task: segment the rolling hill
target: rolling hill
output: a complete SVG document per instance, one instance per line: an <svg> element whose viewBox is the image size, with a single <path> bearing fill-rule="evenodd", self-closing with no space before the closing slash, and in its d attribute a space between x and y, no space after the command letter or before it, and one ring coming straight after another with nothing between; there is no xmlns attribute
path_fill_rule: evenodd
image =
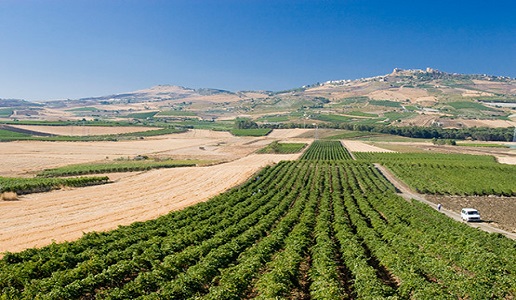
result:
<svg viewBox="0 0 516 300"><path fill-rule="evenodd" d="M391 74L353 80L336 80L312 84L284 91L241 91L235 92L216 89L193 89L171 85L160 85L137 91L98 97L38 103L23 101L0 101L0 119L72 120L77 119L116 119L120 118L177 120L192 118L214 120L231 119L241 116L249 117L260 123L319 123L323 122L363 124L386 124L400 126L437 126L445 128L490 127L510 127L516 125L516 80L503 76L452 74L428 68L424 70L403 70L395 68Z"/></svg>

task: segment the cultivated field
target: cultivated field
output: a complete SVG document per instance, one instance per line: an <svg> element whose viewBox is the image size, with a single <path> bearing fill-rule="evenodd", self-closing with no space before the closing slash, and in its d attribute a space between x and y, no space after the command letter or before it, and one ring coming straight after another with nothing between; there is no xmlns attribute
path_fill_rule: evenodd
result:
<svg viewBox="0 0 516 300"><path fill-rule="evenodd" d="M178 208L208 190L222 191L222 184L236 185L243 172L250 180L208 201L148 222L137 223L108 232L88 234L74 242L50 245L39 250L32 249L19 253L7 253L0 263L0 289L6 299L32 299L36 298L71 299L109 298L114 299L150 298L155 299L376 299L513 299L516 295L516 242L501 235L488 233L455 221L427 204L397 196L395 188L373 162L379 162L405 180L416 177L391 167L402 164L410 171L430 176L434 168L451 170L446 177L455 191L446 185L438 186L439 193L460 193L475 190L477 186L467 186L461 191L459 171L482 174L491 182L501 181L497 167L514 174L512 166L500 166L492 157L441 154L355 153L356 161L339 141L316 141L301 155L248 155L230 162L209 167L150 171L122 178L117 183L98 188L55 192L25 200L25 205L57 202L51 209L65 212L54 221L71 220L60 229L65 236L67 226L79 228L77 217L89 216L89 228L106 220L111 224L120 223L116 216L121 212L133 221ZM21 234L34 227L49 232L48 223L38 223L40 218L28 210L23 213L29 217L8 235ZM500 189L513 193L512 178L506 178ZM293 159L275 164L256 173L260 167L280 160ZM419 189L419 182L409 183ZM19 210L11 207L6 213Z"/></svg>

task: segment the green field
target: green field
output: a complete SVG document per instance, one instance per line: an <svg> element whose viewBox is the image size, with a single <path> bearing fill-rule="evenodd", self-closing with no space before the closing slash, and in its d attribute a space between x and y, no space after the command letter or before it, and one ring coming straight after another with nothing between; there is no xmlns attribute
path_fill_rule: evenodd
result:
<svg viewBox="0 0 516 300"><path fill-rule="evenodd" d="M516 166L500 164L491 156L485 156L461 154L439 154L417 153L362 153L358 152L354 154L357 159L362 159L372 162L378 162L388 167L392 172L419 193L454 195L491 195L516 196Z"/></svg>
<svg viewBox="0 0 516 300"><path fill-rule="evenodd" d="M13 109L9 108L0 108L0 117L4 117L6 118L11 116L13 112Z"/></svg>
<svg viewBox="0 0 516 300"><path fill-rule="evenodd" d="M483 104L475 102L465 101L458 101L456 102L452 102L446 103L446 104L451 106L456 109L471 109L483 111L491 111L495 110L491 108L483 105Z"/></svg>
<svg viewBox="0 0 516 300"><path fill-rule="evenodd" d="M99 110L98 108L94 107L81 107L77 108L69 109L66 111L77 112L94 112Z"/></svg>
<svg viewBox="0 0 516 300"><path fill-rule="evenodd" d="M152 118L157 114L160 112L156 111L152 111L150 112L136 113L132 113L125 116L126 118L141 119L148 119Z"/></svg>
<svg viewBox="0 0 516 300"><path fill-rule="evenodd" d="M342 122L348 122L352 120L352 117L342 115L334 114L317 114L313 116L313 118L320 121L337 123Z"/></svg>
<svg viewBox="0 0 516 300"><path fill-rule="evenodd" d="M34 138L30 135L24 133L20 133L2 129L0 129L0 142L4 141L19 140L31 139Z"/></svg>
<svg viewBox="0 0 516 300"><path fill-rule="evenodd" d="M350 160L352 159L351 155L343 145L338 141L331 141L315 140L311 145L303 154L300 159L305 160Z"/></svg>
<svg viewBox="0 0 516 300"><path fill-rule="evenodd" d="M501 144L485 143L473 143L463 142L459 142L458 141L457 146L472 147L479 147L498 148L509 148L509 146Z"/></svg>
<svg viewBox="0 0 516 300"><path fill-rule="evenodd" d="M166 111L160 111L156 116L156 117L169 116L178 116L189 117L193 117L197 115L195 113L190 111L174 110L168 110Z"/></svg>
<svg viewBox="0 0 516 300"><path fill-rule="evenodd" d="M271 153L280 154L287 154L298 153L302 151L307 145L308 144L302 143L286 143L272 142L264 148L260 149L257 153L264 154L273 154Z"/></svg>
<svg viewBox="0 0 516 300"><path fill-rule="evenodd" d="M231 128L230 133L236 136L255 136L253 137L265 136L269 134L272 130L273 129L265 128L254 128L252 129L232 129Z"/></svg>
<svg viewBox="0 0 516 300"><path fill-rule="evenodd" d="M395 189L370 162L345 160L333 161L313 158L279 163L264 169L245 183L205 202L164 216L152 221L135 223L110 232L88 233L79 240L16 253L7 253L0 262L0 289L3 299L312 299L513 299L516 295L516 242L497 234L490 234L451 219L422 203L403 199L395 194ZM322 147L314 143L308 150L315 157L325 158L333 155L338 147Z"/></svg>
<svg viewBox="0 0 516 300"><path fill-rule="evenodd" d="M269 122L267 123L276 122L288 122L290 119L290 115L266 115L268 116L263 116L257 119L256 121L259 122Z"/></svg>
<svg viewBox="0 0 516 300"><path fill-rule="evenodd" d="M124 160L95 164L86 164L70 165L58 168L45 170L37 175L40 177L48 177L71 176L91 174L97 174L119 172L127 172L142 171L161 168L170 168L190 166L194 166L205 161L189 160L174 160L170 159L168 160Z"/></svg>
<svg viewBox="0 0 516 300"><path fill-rule="evenodd" d="M64 186L75 187L80 187L92 185L104 184L109 181L109 177L89 177L67 178L20 178L0 177L0 193L7 192L14 192L20 195L41 192L45 192L56 189L59 189Z"/></svg>
<svg viewBox="0 0 516 300"><path fill-rule="evenodd" d="M329 139L335 140L350 139L357 139L361 138L368 137L380 136L382 134L368 132L354 131L339 131L334 134L334 135L327 136L324 138Z"/></svg>
<svg viewBox="0 0 516 300"><path fill-rule="evenodd" d="M353 111L349 112L346 112L347 115L358 116L374 118L377 118L378 116L378 114L368 113L360 111Z"/></svg>

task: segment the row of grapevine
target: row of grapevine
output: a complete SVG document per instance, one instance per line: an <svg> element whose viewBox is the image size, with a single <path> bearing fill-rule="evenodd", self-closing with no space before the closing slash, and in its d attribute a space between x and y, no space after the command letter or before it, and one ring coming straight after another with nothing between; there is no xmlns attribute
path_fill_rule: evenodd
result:
<svg viewBox="0 0 516 300"><path fill-rule="evenodd" d="M499 235L489 234L454 221L418 202L409 202L396 195L393 187L370 163L353 161L300 160L279 163L262 171L246 183L208 201L148 222L136 223L111 232L89 234L80 240L6 255L0 262L0 289L5 299L89 299L93 298L124 299L140 298L161 299L272 299L276 298L333 299L395 298L402 299L510 299L516 297L516 242Z"/></svg>
<svg viewBox="0 0 516 300"><path fill-rule="evenodd" d="M516 196L516 166L497 163L492 156L487 156L460 154L435 154L413 153L363 153L359 152L354 155L360 159L381 163L387 167L396 175L415 190L421 193L453 195L489 195Z"/></svg>
<svg viewBox="0 0 516 300"><path fill-rule="evenodd" d="M340 141L329 141L315 140L310 146L303 154L301 157L302 160L333 160L331 161L340 160L350 160L352 159L351 155L348 151L342 144Z"/></svg>
<svg viewBox="0 0 516 300"><path fill-rule="evenodd" d="M478 167L472 166L436 165L427 165L421 166L412 164L396 163L386 163L385 165L396 175L420 193L437 194L468 195L491 195L512 196L516 196L516 166L509 165L505 166Z"/></svg>
<svg viewBox="0 0 516 300"><path fill-rule="evenodd" d="M191 166L195 166L197 162L187 161L166 160L164 161L151 161L144 160L140 161L134 161L99 164L91 164L71 165L54 169L47 169L37 175L39 177L73 176L91 174L98 174L120 172L126 172L143 171L160 168L170 168Z"/></svg>
<svg viewBox="0 0 516 300"><path fill-rule="evenodd" d="M408 153L386 152L355 152L354 154L357 160L358 159L376 162L394 162L427 163L459 163L464 165L492 164L497 162L493 156L485 155L460 154L440 153Z"/></svg>
<svg viewBox="0 0 516 300"><path fill-rule="evenodd" d="M274 141L265 147L257 151L257 153L264 154L268 153L283 154L287 154L298 153L302 151L307 145L306 143L280 143L276 141Z"/></svg>
<svg viewBox="0 0 516 300"><path fill-rule="evenodd" d="M104 184L109 182L109 178L104 176L102 177L89 177L67 178L20 178L0 177L0 193L5 192L14 192L19 195L33 193L51 191L49 190L59 189L64 186L75 187L82 187L86 186Z"/></svg>

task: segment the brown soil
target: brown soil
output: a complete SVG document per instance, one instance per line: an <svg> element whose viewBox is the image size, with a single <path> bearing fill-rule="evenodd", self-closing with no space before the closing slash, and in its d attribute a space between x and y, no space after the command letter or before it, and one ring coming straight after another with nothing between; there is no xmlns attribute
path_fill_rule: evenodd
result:
<svg viewBox="0 0 516 300"><path fill-rule="evenodd" d="M426 199L436 204L441 203L446 209L458 212L463 208L471 207L479 210L480 213L483 220L491 225L505 230L511 232L516 232L516 197L481 196L470 196L466 197L460 196L445 196L425 195Z"/></svg>

